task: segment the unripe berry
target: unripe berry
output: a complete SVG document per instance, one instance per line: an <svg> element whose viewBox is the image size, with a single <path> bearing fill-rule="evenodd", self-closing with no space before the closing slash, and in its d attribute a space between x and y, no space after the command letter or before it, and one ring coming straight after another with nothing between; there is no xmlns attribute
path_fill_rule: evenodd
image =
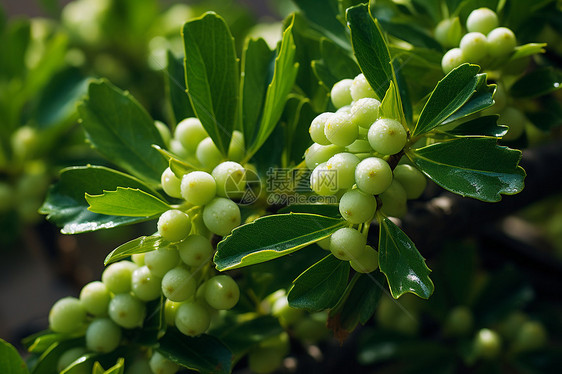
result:
<svg viewBox="0 0 562 374"><path fill-rule="evenodd" d="M228 199L220 197L216 197L208 204L204 207L203 214L203 220L206 227L212 232L221 236L227 236L235 228L241 224L241 216L239 207L232 201Z"/></svg>
<svg viewBox="0 0 562 374"><path fill-rule="evenodd" d="M203 171L193 171L184 175L181 181L181 196L189 203L195 205L205 205L215 197L217 189L217 185L215 180L212 175Z"/></svg>
<svg viewBox="0 0 562 374"><path fill-rule="evenodd" d="M393 180L391 184L387 190L380 194L380 198L382 202L381 210L385 215L395 217L401 217L406 214L407 210L407 197L406 192L402 186L397 180Z"/></svg>
<svg viewBox="0 0 562 374"><path fill-rule="evenodd" d="M181 198L181 187L180 189L181 180L175 176L172 170L168 166L162 174L161 181L162 187L165 193L172 197L177 198Z"/></svg>
<svg viewBox="0 0 562 374"><path fill-rule="evenodd" d="M334 194L338 191L337 180L337 174L335 170L329 170L326 165L326 163L322 163L317 166L312 172L310 176L310 186L313 191L322 196L329 196Z"/></svg>
<svg viewBox="0 0 562 374"><path fill-rule="evenodd" d="M84 325L86 318L86 310L78 299L71 297L66 297L57 301L52 307L49 313L49 328L55 332L64 333L70 333L76 331Z"/></svg>
<svg viewBox="0 0 562 374"><path fill-rule="evenodd" d="M228 150L227 154L229 159L232 161L239 162L243 160L246 152L244 136L240 131L234 129Z"/></svg>
<svg viewBox="0 0 562 374"><path fill-rule="evenodd" d="M435 27L434 34L436 40L443 46L447 48L457 47L462 35L462 31L460 22L457 16L456 18L444 19Z"/></svg>
<svg viewBox="0 0 562 374"><path fill-rule="evenodd" d="M340 108L346 105L351 104L352 100L350 89L353 82L353 79L344 79L334 84L331 90L331 100L333 104L336 108Z"/></svg>
<svg viewBox="0 0 562 374"><path fill-rule="evenodd" d="M210 137L206 137L199 143L196 149L196 158L205 168L212 169L216 166L223 161L223 156L220 151L214 143Z"/></svg>
<svg viewBox="0 0 562 374"><path fill-rule="evenodd" d="M324 129L325 134L327 139L332 143L339 146L346 146L351 144L357 139L358 133L358 126L352 122L349 114L345 112L340 112L332 115L326 122Z"/></svg>
<svg viewBox="0 0 562 374"><path fill-rule="evenodd" d="M407 133L402 124L398 121L387 118L382 118L373 123L373 125L369 128L368 139L371 146L375 151L384 155L391 155L400 152L405 146L407 139Z"/></svg>
<svg viewBox="0 0 562 374"><path fill-rule="evenodd" d="M15 155L22 159L26 159L32 157L36 153L39 143L39 138L37 132L34 128L27 126L22 126L13 133L11 137L11 143L12 149Z"/></svg>
<svg viewBox="0 0 562 374"><path fill-rule="evenodd" d="M118 293L129 292L131 289L131 280L133 271L139 267L137 265L129 261L121 261L114 263L110 264L103 272L101 278L108 290L114 293Z"/></svg>
<svg viewBox="0 0 562 374"><path fill-rule="evenodd" d="M193 154L196 150L199 143L208 136L204 128L199 119L193 117L187 118L178 123L174 132L174 138L178 140L182 145L188 153Z"/></svg>
<svg viewBox="0 0 562 374"><path fill-rule="evenodd" d="M162 292L167 299L177 302L182 302L192 297L195 293L197 285L196 281L191 272L180 266L168 271L163 278L161 284L162 288Z"/></svg>
<svg viewBox="0 0 562 374"><path fill-rule="evenodd" d="M533 351L542 348L546 345L547 341L547 333L545 328L540 322L534 321L527 321L521 325L514 342L513 345L514 350L519 352L524 351Z"/></svg>
<svg viewBox="0 0 562 374"><path fill-rule="evenodd" d="M200 235L190 235L182 242L177 245L180 256L183 262L188 266L197 267L206 263L212 259L214 251L209 239Z"/></svg>
<svg viewBox="0 0 562 374"><path fill-rule="evenodd" d="M501 139L508 141L512 141L519 138L523 134L527 120L524 114L519 110L513 107L506 107L500 114L498 121L499 124L504 124L509 126L509 130Z"/></svg>
<svg viewBox="0 0 562 374"><path fill-rule="evenodd" d="M366 194L357 189L355 190L351 190L345 193L341 198L339 204L339 210L342 217L352 224L358 224L370 221L373 217L376 211L377 203L374 196Z"/></svg>
<svg viewBox="0 0 562 374"><path fill-rule="evenodd" d="M246 170L238 163L231 161L226 161L215 167L212 172L212 176L216 182L217 195L219 196L231 198L238 198L243 195L246 185Z"/></svg>
<svg viewBox="0 0 562 374"><path fill-rule="evenodd" d="M145 253L145 263L150 272L156 276L161 278L170 270L178 265L180 258L177 249L170 247L161 247L156 250L149 252Z"/></svg>
<svg viewBox="0 0 562 374"><path fill-rule="evenodd" d="M350 116L350 120L358 126L362 128L369 128L376 120L378 118L379 110L381 103L377 99L371 98L361 98L353 103L351 107Z"/></svg>
<svg viewBox="0 0 562 374"><path fill-rule="evenodd" d="M478 62L488 55L488 42L486 37L484 34L477 32L471 32L464 35L460 42L460 47L466 59L471 62Z"/></svg>
<svg viewBox="0 0 562 374"><path fill-rule="evenodd" d="M332 143L325 137L324 129L326 122L334 113L328 112L324 112L317 116L311 123L309 130L310 135L312 140L316 143L323 145L328 145Z"/></svg>
<svg viewBox="0 0 562 374"><path fill-rule="evenodd" d="M472 11L467 18L466 23L466 27L469 32L479 32L483 34L488 34L492 30L498 26L498 18L496 13L492 10L488 8L480 8Z"/></svg>
<svg viewBox="0 0 562 374"><path fill-rule="evenodd" d="M144 261L145 255L145 253L137 253L132 255L131 256L131 261L137 265L138 266L144 266L145 264L145 259Z"/></svg>
<svg viewBox="0 0 562 374"><path fill-rule="evenodd" d="M445 54L442 58L441 64L443 72L447 74L454 69L464 63L468 62L463 52L460 48L453 48L448 51Z"/></svg>
<svg viewBox="0 0 562 374"><path fill-rule="evenodd" d="M394 180L398 181L404 189L406 193L407 199L416 199L420 197L424 191L426 187L427 183L426 177L416 168L410 165L406 164L401 164L395 167L393 172L394 176Z"/></svg>
<svg viewBox="0 0 562 374"><path fill-rule="evenodd" d="M92 351L102 353L109 353L116 349L119 345L122 334L121 328L110 319L108 318L99 318L91 322L87 329L85 338L87 348Z"/></svg>
<svg viewBox="0 0 562 374"><path fill-rule="evenodd" d="M491 56L497 58L501 58L507 56L513 52L517 44L515 35L509 28L503 27L499 27L494 29L487 35L488 47L488 51Z"/></svg>
<svg viewBox="0 0 562 374"><path fill-rule="evenodd" d="M342 152L335 155L330 158L326 163L326 169L330 171L335 171L336 175L336 185L337 189L344 189L351 188L355 183L355 179L354 175L356 166L360 161L358 157L353 154L349 153Z"/></svg>
<svg viewBox="0 0 562 374"><path fill-rule="evenodd" d="M350 89L350 93L353 101L357 101L364 98L371 98L378 99L377 95L372 88L366 79L363 73L361 73L355 77L352 82Z"/></svg>
<svg viewBox="0 0 562 374"><path fill-rule="evenodd" d="M341 260L347 261L361 257L365 251L366 241L365 236L355 229L345 227L338 230L332 234L330 242L330 250L335 257Z"/></svg>
<svg viewBox="0 0 562 374"><path fill-rule="evenodd" d="M184 334L188 336L197 336L207 331L210 325L211 319L206 307L197 302L187 302L181 304L176 311L175 322L176 327Z"/></svg>
<svg viewBox="0 0 562 374"><path fill-rule="evenodd" d="M392 171L387 162L380 158L374 157L370 157L361 161L357 166L355 172L355 178L357 186L359 189L368 194L376 195L382 193L391 185L393 177Z"/></svg>
<svg viewBox="0 0 562 374"><path fill-rule="evenodd" d="M356 271L360 273L370 273L376 270L379 264L378 253L375 249L368 245L367 245L364 251L359 257L350 259L350 263L351 267Z"/></svg>
<svg viewBox="0 0 562 374"><path fill-rule="evenodd" d="M478 331L475 338L474 343L474 349L477 356L482 357L487 359L491 359L495 358L500 354L502 342L500 337L495 331L485 328Z"/></svg>
<svg viewBox="0 0 562 374"><path fill-rule="evenodd" d="M154 300L160 297L161 289L161 278L156 276L150 272L147 266L142 266L135 270L132 274L132 291L136 297L143 301L147 301Z"/></svg>
<svg viewBox="0 0 562 374"><path fill-rule="evenodd" d="M173 242L181 241L189 235L191 228L191 221L189 215L179 210L174 209L164 212L159 218L157 226L159 234L166 240Z"/></svg>
<svg viewBox="0 0 562 374"><path fill-rule="evenodd" d="M306 165L309 169L313 169L320 164L327 162L330 158L336 154L344 151L344 148L339 146L333 145L327 145L325 146L315 143L305 151L305 161Z"/></svg>
<svg viewBox="0 0 562 374"><path fill-rule="evenodd" d="M168 299L166 299L164 305L164 317L167 325L172 326L176 325L175 324L175 318L177 311L178 307L184 302L175 302Z"/></svg>
<svg viewBox="0 0 562 374"><path fill-rule="evenodd" d="M117 324L122 327L129 329L142 326L142 324L146 314L146 308L144 303L136 297L128 293L121 293L114 296L109 304L109 317Z"/></svg>
<svg viewBox="0 0 562 374"><path fill-rule="evenodd" d="M87 353L87 350L83 347L75 347L77 348L72 348L63 353L60 357L57 363L57 372L61 372L76 360L83 355Z"/></svg>
<svg viewBox="0 0 562 374"><path fill-rule="evenodd" d="M233 308L238 302L240 295L240 290L237 283L230 276L222 274L224 275L218 275L211 278L206 282L204 291L205 293L205 299L208 304L215 309L220 310L227 310Z"/></svg>
<svg viewBox="0 0 562 374"><path fill-rule="evenodd" d="M355 140L353 143L346 147L346 151L356 154L361 153L368 153L372 152L372 148L367 140L360 139Z"/></svg>
<svg viewBox="0 0 562 374"><path fill-rule="evenodd" d="M95 281L89 283L83 287L80 293L80 300L83 306L87 312L95 316L102 316L107 314L107 309L111 298L110 293L106 285L99 281Z"/></svg>
<svg viewBox="0 0 562 374"><path fill-rule="evenodd" d="M168 359L158 352L154 351L149 361L149 365L151 369L154 374L175 374L180 368L180 366L173 362Z"/></svg>
<svg viewBox="0 0 562 374"><path fill-rule="evenodd" d="M444 331L447 335L456 336L464 336L468 334L472 331L474 321L473 320L473 315L471 311L468 307L464 306L457 306L450 311L445 322L444 327Z"/></svg>

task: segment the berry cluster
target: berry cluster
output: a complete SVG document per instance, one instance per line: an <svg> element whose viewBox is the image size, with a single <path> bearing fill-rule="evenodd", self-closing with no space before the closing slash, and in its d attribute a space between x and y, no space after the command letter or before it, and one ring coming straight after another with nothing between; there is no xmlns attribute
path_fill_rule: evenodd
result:
<svg viewBox="0 0 562 374"><path fill-rule="evenodd" d="M381 103L362 73L352 79L345 79L336 83L331 90L331 101L337 109L336 113L327 112L320 114L312 121L309 132L314 143L305 153L305 161L308 168L313 169L310 178L311 189L319 195L340 195L339 209L342 216L352 225L359 225L370 222L379 208L384 215L399 217L406 213L406 200L418 198L423 192L426 185L425 175L409 164L400 164L393 169L387 161L393 155L400 154L408 142L408 133L401 122L392 118L384 118L378 114ZM329 250L339 259L349 261L356 271L367 273L376 269L378 265L378 252L367 244L364 235L354 228L342 228L318 244Z"/></svg>
<svg viewBox="0 0 562 374"><path fill-rule="evenodd" d="M445 74L464 63L475 63L485 67L493 62L506 59L514 50L517 44L515 34L509 28L503 27L498 27L499 23L497 14L493 10L486 8L480 8L472 11L469 15L466 21L466 28L467 32L463 36L458 18L452 19L446 19L440 22L434 31L435 37L442 45L447 46L454 47L446 52L441 61L442 68Z"/></svg>

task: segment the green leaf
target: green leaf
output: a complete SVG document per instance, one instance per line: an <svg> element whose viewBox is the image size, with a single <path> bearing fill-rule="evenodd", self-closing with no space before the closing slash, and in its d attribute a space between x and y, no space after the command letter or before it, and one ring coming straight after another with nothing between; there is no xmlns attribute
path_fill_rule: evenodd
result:
<svg viewBox="0 0 562 374"><path fill-rule="evenodd" d="M107 370L102 373L106 374L123 374L125 369L125 361L123 358L119 358L117 362L114 366Z"/></svg>
<svg viewBox="0 0 562 374"><path fill-rule="evenodd" d="M449 134L456 136L479 136L500 138L508 132L508 126L498 125L497 123L498 115L492 115L477 118L463 123L450 130L444 131Z"/></svg>
<svg viewBox="0 0 562 374"><path fill-rule="evenodd" d="M231 369L231 359L232 355L228 348L216 338L209 335L204 334L197 337L191 337L181 334L178 330L169 328L166 333L159 341L158 351L169 359L180 365L205 374L211 374L230 373Z"/></svg>
<svg viewBox="0 0 562 374"><path fill-rule="evenodd" d="M10 344L2 339L0 339L0 372L4 374L28 374L29 372L25 363L15 348Z"/></svg>
<svg viewBox="0 0 562 374"><path fill-rule="evenodd" d="M482 201L493 202L501 200L501 194L511 195L520 192L524 185L525 172L518 164L521 157L521 151L499 146L494 138L461 138L430 145L416 150L411 150L406 153L422 172L435 182L444 188L459 195L472 197Z"/></svg>
<svg viewBox="0 0 562 374"><path fill-rule="evenodd" d="M390 22L382 19L378 19L383 30L394 36L407 42L417 47L421 47L436 50L440 52L443 50L441 45L423 29L418 27L414 24L410 24L402 22Z"/></svg>
<svg viewBox="0 0 562 374"><path fill-rule="evenodd" d="M378 21L371 18L367 4L357 6L347 9L347 19L348 25L351 31L351 40L355 56L365 77L379 98L383 98L390 85L395 79L390 55L387 44Z"/></svg>
<svg viewBox="0 0 562 374"><path fill-rule="evenodd" d="M520 98L531 98L545 95L560 89L562 84L562 73L551 66L535 70L530 73L523 76L516 81L510 88L510 93L513 97Z"/></svg>
<svg viewBox="0 0 562 374"><path fill-rule="evenodd" d="M480 83L482 79L486 80L484 75L477 75L479 68L477 65L464 64L454 69L441 80L439 82L431 94L420 115L413 132L413 137L427 132L438 126L451 115L463 106L471 97Z"/></svg>
<svg viewBox="0 0 562 374"><path fill-rule="evenodd" d="M167 66L165 83L166 85L166 93L168 97L167 103L168 101L171 106L171 113L173 117L173 123L175 125L185 118L195 117L195 113L192 107L186 91L185 78L185 72L183 62L183 58L176 58L171 51L167 51Z"/></svg>
<svg viewBox="0 0 562 374"><path fill-rule="evenodd" d="M279 214L294 213L306 213L313 214L335 218L341 218L338 205L318 204L293 204L283 208L278 211Z"/></svg>
<svg viewBox="0 0 562 374"><path fill-rule="evenodd" d="M241 355L264 340L274 336L278 335L284 331L277 318L270 315L262 315L250 320L242 321L237 320L231 321L226 321L225 325L220 325L214 333L235 355Z"/></svg>
<svg viewBox="0 0 562 374"><path fill-rule="evenodd" d="M394 84L391 80L389 87L382 100L381 105L379 111L379 115L382 117L395 119L405 125L405 120L401 105L400 96L396 86Z"/></svg>
<svg viewBox="0 0 562 374"><path fill-rule="evenodd" d="M283 33L283 38L275 62L274 72L272 80L268 87L261 120L256 137L249 147L249 154L252 155L262 146L274 129L282 114L288 96L294 84L298 71L298 64L294 63L295 49L292 33L292 22Z"/></svg>
<svg viewBox="0 0 562 374"><path fill-rule="evenodd" d="M31 374L53 374L53 368L56 368L59 359L61 355L69 349L79 346L85 346L84 338L76 338L52 344L39 358L37 362L31 371Z"/></svg>
<svg viewBox="0 0 562 374"><path fill-rule="evenodd" d="M536 54L543 53L545 52L546 43L530 43L515 47L515 52L511 55L510 60L511 61Z"/></svg>
<svg viewBox="0 0 562 374"><path fill-rule="evenodd" d="M168 243L161 236L142 236L138 238L132 240L121 245L108 254L104 262L104 267L110 264L124 259L134 254L149 252L158 248Z"/></svg>
<svg viewBox="0 0 562 374"><path fill-rule="evenodd" d="M284 165L291 166L298 165L302 162L306 149L311 145L311 141L309 131L310 124L317 115L312 106L311 101L307 98L295 95L290 95L281 119L282 123L286 124L285 128L286 138L291 140L284 142ZM304 182L301 178L300 183Z"/></svg>
<svg viewBox="0 0 562 374"><path fill-rule="evenodd" d="M183 37L185 54L185 71L186 85L191 104L194 110L210 137L221 152L226 155L235 125L239 91L239 79L238 62L234 45L234 40L227 25L224 20L213 12L208 12L202 16L184 24L182 33Z"/></svg>
<svg viewBox="0 0 562 374"><path fill-rule="evenodd" d="M172 208L168 204L156 197L146 192L139 189L117 187L116 191L110 191L104 190L103 194L93 195L86 193L86 200L90 205L88 209L93 212L107 215L111 215L133 217L154 217Z"/></svg>
<svg viewBox="0 0 562 374"><path fill-rule="evenodd" d="M327 39L321 39L321 52L322 60L316 60L312 61L312 68L318 80L330 91L334 84L343 79L352 79L356 76L361 73L361 71L356 63L346 50L333 43Z"/></svg>
<svg viewBox="0 0 562 374"><path fill-rule="evenodd" d="M562 105L555 95L549 95L541 98L538 103L538 110L534 110L531 112L525 112L525 114L537 128L547 132L556 127L561 125L562 111Z"/></svg>
<svg viewBox="0 0 562 374"><path fill-rule="evenodd" d="M272 67L274 59L274 52L270 50L264 39L261 38L257 39L248 39L242 57L241 99L240 101L241 127L242 127L246 144L252 144L257 132L261 118L268 85L271 81Z"/></svg>
<svg viewBox="0 0 562 374"><path fill-rule="evenodd" d="M493 105L494 101L493 97L496 89L496 85L487 85L486 80L482 77L480 80L475 92L466 103L441 123L443 125L450 123L459 119L465 118L472 114L476 113Z"/></svg>
<svg viewBox="0 0 562 374"><path fill-rule="evenodd" d="M251 223L239 227L233 230L232 234L228 236L219 243L214 259L217 269L221 271L242 267L267 261L289 254L328 236L347 224L344 220L312 214L302 213L289 213L291 214L271 215L260 218Z"/></svg>
<svg viewBox="0 0 562 374"><path fill-rule="evenodd" d="M379 264L381 272L385 274L389 285L392 296L397 299L402 295L408 292L414 293L420 297L427 299L433 293L434 289L433 283L429 277L430 270L425 263L424 259L420 254L414 244L402 230L396 226L388 217L379 217L380 228L379 233Z"/></svg>
<svg viewBox="0 0 562 374"><path fill-rule="evenodd" d="M106 158L134 175L155 185L159 185L161 175L167 166L165 162L151 146L155 144L163 146L163 141L150 116L142 107L128 92L124 92L105 80L99 80L91 82L88 90L89 96L81 102L78 109L85 132L90 143Z"/></svg>
<svg viewBox="0 0 562 374"><path fill-rule="evenodd" d="M145 221L146 217L127 217L111 216L94 213L88 210L89 205L85 198L85 193L94 194L102 194L104 190L115 190L119 187L137 188L150 194L160 197L158 193L139 180L126 174L101 166L86 166L82 167L71 167L62 170L59 181L50 187L46 200L39 211L43 214L47 214L47 220L62 228L61 232L67 234L73 234L110 228Z"/></svg>
<svg viewBox="0 0 562 374"><path fill-rule="evenodd" d="M68 339L68 335L60 333L55 333L50 330L45 330L27 337L23 340L23 344L29 352L36 353L42 353L47 349L54 343L60 342Z"/></svg>
<svg viewBox="0 0 562 374"><path fill-rule="evenodd" d="M176 176L180 179L188 172L197 169L197 167L188 162L184 160L179 159L176 155L156 145L153 145L153 148L157 150L164 159L168 162L169 166Z"/></svg>
<svg viewBox="0 0 562 374"><path fill-rule="evenodd" d="M348 261L341 261L330 254L309 268L294 280L293 284L287 295L290 307L304 309L311 311L321 311L335 306L345 290L349 274L350 266Z"/></svg>

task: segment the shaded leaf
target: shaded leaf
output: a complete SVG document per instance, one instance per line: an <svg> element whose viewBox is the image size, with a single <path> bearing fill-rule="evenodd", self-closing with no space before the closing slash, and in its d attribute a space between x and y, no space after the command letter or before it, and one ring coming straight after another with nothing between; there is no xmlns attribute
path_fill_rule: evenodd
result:
<svg viewBox="0 0 562 374"><path fill-rule="evenodd" d="M465 118L470 115L492 106L494 103L493 97L496 89L496 85L487 85L486 79L480 79L475 92L468 101L464 103L461 107L441 123L443 125L450 123L457 120Z"/></svg>
<svg viewBox="0 0 562 374"><path fill-rule="evenodd" d="M116 191L104 190L103 194L95 195L86 193L86 200L90 206L87 209L93 212L107 215L111 215L133 217L154 217L172 208L169 205L158 198L146 192L139 189L117 187Z"/></svg>
<svg viewBox="0 0 562 374"><path fill-rule="evenodd" d="M560 89L562 84L562 73L552 67L547 67L535 70L519 78L510 88L510 93L513 97L520 98L531 98L544 95Z"/></svg>
<svg viewBox="0 0 562 374"><path fill-rule="evenodd" d="M182 120L191 117L195 117L195 113L189 100L189 96L187 95L185 81L185 72L183 64L183 58L176 58L171 51L167 50L167 68L165 76L166 93L168 97L167 101L171 107L171 113L173 117L173 122L174 126Z"/></svg>
<svg viewBox="0 0 562 374"><path fill-rule="evenodd" d="M25 363L21 357L16 349L10 344L2 339L0 339L0 372L4 374L28 374L29 372Z"/></svg>
<svg viewBox="0 0 562 374"><path fill-rule="evenodd" d="M324 85L327 90L331 90L332 86L339 81L343 79L352 79L362 72L353 58L349 54L349 52L333 43L327 39L321 39L321 53L322 59L312 61L312 67L313 71L320 83Z"/></svg>
<svg viewBox="0 0 562 374"><path fill-rule="evenodd" d="M423 29L415 26L415 24L410 24L402 22L392 22L381 19L378 19L383 30L394 36L407 42L415 46L436 50L441 52L443 48L440 44Z"/></svg>
<svg viewBox="0 0 562 374"><path fill-rule="evenodd" d="M108 254L104 261L104 267L110 264L124 259L134 254L150 252L168 243L162 237L155 235L151 236L142 236L127 242L121 245Z"/></svg>
<svg viewBox="0 0 562 374"><path fill-rule="evenodd" d="M499 115L492 115L477 118L463 123L450 130L445 131L446 133L457 136L483 136L500 138L508 132L508 126L498 125L497 122Z"/></svg>
<svg viewBox="0 0 562 374"><path fill-rule="evenodd" d="M216 336L236 355L242 354L258 344L264 340L277 335L284 331L277 318L269 315L264 315L245 321L228 321L225 325L220 327L216 332Z"/></svg>

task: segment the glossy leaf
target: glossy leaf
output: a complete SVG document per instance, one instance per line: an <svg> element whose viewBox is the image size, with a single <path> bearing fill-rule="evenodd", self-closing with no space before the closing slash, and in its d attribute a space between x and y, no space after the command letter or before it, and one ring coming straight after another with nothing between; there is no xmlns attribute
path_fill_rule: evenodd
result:
<svg viewBox="0 0 562 374"><path fill-rule="evenodd" d="M143 253L149 252L155 250L164 245L168 243L162 237L155 235L151 236L142 236L127 242L121 245L108 254L104 262L105 267L110 264L124 259L134 254Z"/></svg>
<svg viewBox="0 0 562 374"><path fill-rule="evenodd" d="M482 79L486 80L484 75L477 75L479 68L477 65L464 64L454 69L441 80L440 80L423 108L413 132L414 136L422 134L427 132L438 126L451 115L459 109L468 101L475 91Z"/></svg>
<svg viewBox="0 0 562 374"><path fill-rule="evenodd" d="M220 325L214 333L235 355L240 355L244 353L261 342L271 337L278 335L284 331L277 318L270 315L263 315L252 319L244 321L233 320L235 321L226 320L224 325Z"/></svg>
<svg viewBox="0 0 562 374"><path fill-rule="evenodd" d="M347 10L347 19L348 25L351 31L351 40L355 56L365 77L379 98L383 98L390 85L391 82L395 81L390 54L385 39L378 21L374 20L371 16L367 5L363 4L358 6L352 7Z"/></svg>
<svg viewBox="0 0 562 374"><path fill-rule="evenodd" d="M123 92L104 79L90 83L87 98L81 102L78 108L84 130L89 142L106 158L134 175L155 185L159 184L161 175L167 166L165 162L151 146L152 144L163 145L163 141L150 116L138 102L127 92Z"/></svg>
<svg viewBox="0 0 562 374"><path fill-rule="evenodd" d="M230 373L231 369L231 359L232 355L228 348L216 338L209 335L204 334L197 337L191 337L184 335L175 329L168 329L165 335L159 341L159 345L157 351L174 362L189 369L196 370L204 374L223 374Z"/></svg>
<svg viewBox="0 0 562 374"><path fill-rule="evenodd" d="M330 254L309 268L294 280L293 284L287 295L289 305L294 308L305 309L311 311L321 311L335 306L345 290L350 270L350 266L348 261L341 261Z"/></svg>
<svg viewBox="0 0 562 374"><path fill-rule="evenodd" d="M361 71L356 63L346 50L333 43L327 39L322 39L321 44L321 53L322 59L312 61L312 67L313 71L320 83L330 90L334 84L343 79L352 79L356 76L361 73Z"/></svg>
<svg viewBox="0 0 562 374"><path fill-rule="evenodd" d="M171 107L171 113L173 117L173 122L174 126L182 120L189 117L195 117L195 113L189 100L189 96L187 95L185 81L185 70L183 64L183 58L176 58L171 51L167 51L167 67L165 74L166 93L168 97L167 101Z"/></svg>
<svg viewBox="0 0 562 374"><path fill-rule="evenodd" d="M416 150L411 150L406 153L422 172L439 185L452 192L484 201L495 202L501 200L501 194L515 194L521 191L524 185L525 172L518 164L521 157L521 151L499 146L494 138L460 138L430 145Z"/></svg>
<svg viewBox="0 0 562 374"><path fill-rule="evenodd" d="M338 205L318 204L293 204L283 208L278 211L279 214L294 213L307 213L336 218L341 218Z"/></svg>
<svg viewBox="0 0 562 374"><path fill-rule="evenodd" d="M415 24L410 24L402 22L390 22L382 19L378 19L383 30L394 36L407 42L417 47L421 47L436 50L442 52L442 46L431 36L423 29L415 26Z"/></svg>
<svg viewBox="0 0 562 374"><path fill-rule="evenodd" d="M160 154L168 163L170 168L177 177L181 179L183 175L193 170L197 169L197 167L186 161L177 157L177 156L167 150L160 147L156 145L153 145L153 148L157 150Z"/></svg>
<svg viewBox="0 0 562 374"><path fill-rule="evenodd" d="M480 79L475 93L470 98L470 99L451 115L440 124L444 125L457 120L465 118L484 109L491 107L494 103L493 97L496 89L496 85L487 85L486 79Z"/></svg>
<svg viewBox="0 0 562 374"><path fill-rule="evenodd" d="M231 234L218 244L214 259L217 269L221 271L242 267L267 261L289 254L330 235L338 229L346 225L344 220L312 214L302 213L288 213L290 214L271 215L260 218L251 223L235 228Z"/></svg>
<svg viewBox="0 0 562 374"><path fill-rule="evenodd" d="M187 91L192 106L197 116L219 150L226 155L235 124L239 90L239 79L238 62L234 45L234 40L224 20L213 12L208 12L202 16L184 24L182 33L184 42L185 58L185 74Z"/></svg>
<svg viewBox="0 0 562 374"><path fill-rule="evenodd" d="M111 215L133 217L154 217L172 208L168 204L156 197L146 192L139 189L117 187L116 191L104 190L103 194L95 195L86 193L86 200L90 205L88 209L93 212L102 214Z"/></svg>
<svg viewBox="0 0 562 374"><path fill-rule="evenodd" d="M450 130L447 130L446 133L457 136L482 136L499 138L506 134L508 130L508 126L498 125L497 122L499 115L492 115L477 118L463 123Z"/></svg>
<svg viewBox="0 0 562 374"><path fill-rule="evenodd" d="M296 78L298 70L298 64L294 62L295 50L292 33L292 24L287 27L283 33L283 38L276 57L274 71L272 80L268 87L261 120L255 139L249 147L249 153L252 155L261 147L273 131L282 114L288 95L292 88Z"/></svg>
<svg viewBox="0 0 562 374"><path fill-rule="evenodd" d="M426 299L430 297L434 290L434 286L429 276L431 271L427 266L424 259L418 251L414 244L402 230L386 217L379 218L379 264L381 272L385 274L393 297L398 298L405 293L410 292Z"/></svg>
<svg viewBox="0 0 562 374"><path fill-rule="evenodd" d="M562 73L552 67L547 67L545 68L537 69L519 78L510 88L510 93L513 97L520 98L531 98L541 96L560 89L562 86Z"/></svg>
<svg viewBox="0 0 562 374"><path fill-rule="evenodd" d="M523 45L515 47L515 51L510 58L510 62L511 61L536 54L543 53L545 52L546 43L530 43Z"/></svg>
<svg viewBox="0 0 562 374"><path fill-rule="evenodd" d="M127 187L139 189L155 196L160 196L156 192L139 180L126 174L101 166L86 166L82 167L71 167L62 170L59 181L50 188L44 203L39 212L47 215L47 220L62 228L61 233L72 234L110 228L145 221L146 217L123 217L98 214L88 210L89 205L85 198L85 193L94 194L102 194L104 190L115 190L119 187Z"/></svg>
<svg viewBox="0 0 562 374"><path fill-rule="evenodd" d="M2 339L0 339L0 372L4 374L28 374L29 372L25 363L21 357L16 349L10 344Z"/></svg>
<svg viewBox="0 0 562 374"><path fill-rule="evenodd" d="M400 95L397 88L394 83L395 82L390 82L390 85L381 102L381 105L379 111L379 115L382 117L395 119L404 124L405 120L401 104Z"/></svg>

